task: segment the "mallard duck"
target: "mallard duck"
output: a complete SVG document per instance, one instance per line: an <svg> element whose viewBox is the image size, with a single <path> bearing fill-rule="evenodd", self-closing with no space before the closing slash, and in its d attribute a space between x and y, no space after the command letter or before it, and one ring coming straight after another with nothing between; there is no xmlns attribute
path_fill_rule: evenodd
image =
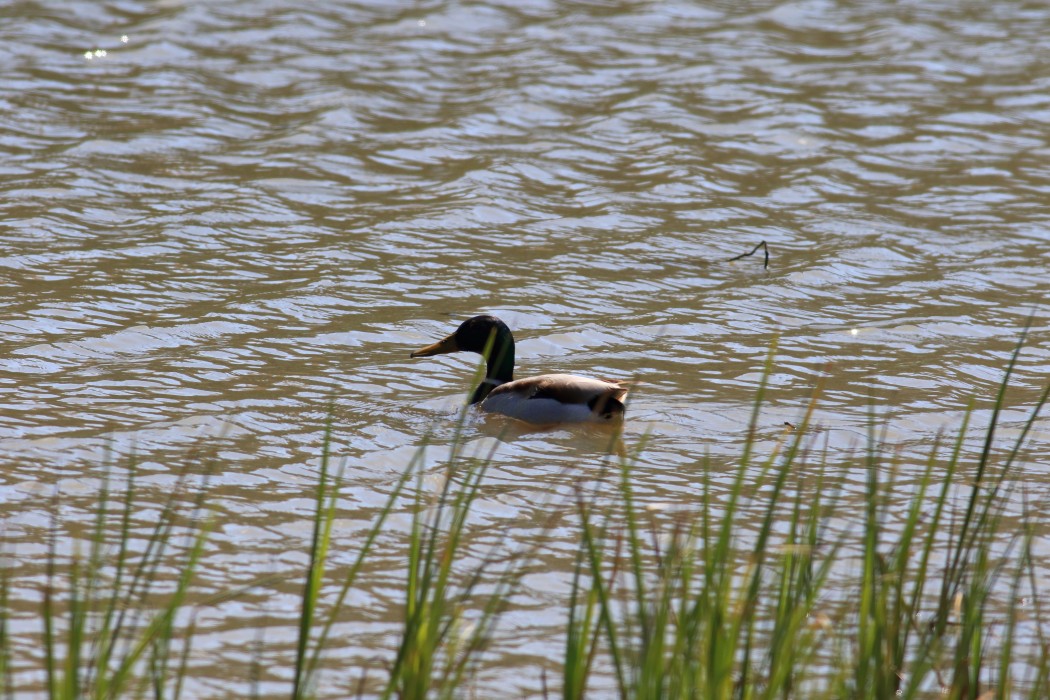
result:
<svg viewBox="0 0 1050 700"><path fill-rule="evenodd" d="M461 351L476 352L486 358L487 369L485 378L472 394L470 403L479 405L481 410L505 415L534 424L547 424L569 422L609 422L622 417L625 409L623 400L629 389L626 382L598 379L568 374L550 374L514 380L514 338L508 326L494 315L479 315L462 323L454 333L439 341L411 353L411 358L424 357Z"/></svg>

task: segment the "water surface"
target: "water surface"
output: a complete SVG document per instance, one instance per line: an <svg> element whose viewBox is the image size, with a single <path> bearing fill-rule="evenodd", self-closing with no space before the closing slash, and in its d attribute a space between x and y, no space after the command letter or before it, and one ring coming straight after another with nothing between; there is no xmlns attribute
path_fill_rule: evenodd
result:
<svg viewBox="0 0 1050 700"><path fill-rule="evenodd" d="M347 470L333 566L347 566L367 525L427 434L433 437L425 465L436 482L476 360L466 355L410 361L408 354L477 312L496 313L517 333L519 373L569 372L638 379L622 438L628 452L649 436L631 474L641 502L695 505L701 468L726 485L740 453L766 356L775 339L778 351L756 439L766 453L822 385L816 419L838 489L860 499L867 474L855 451L864 445L873 411L902 457L902 503L938 433L958 431L970 400L976 411L965 458L972 464L1005 366L1029 317L1033 325L1006 401L1003 436L1016 435L1050 373L1050 209L1049 11L1039 3L879 2L465 2L300 4L271 0L247 4L107 2L9 6L0 25L0 154L0 283L4 300L0 370L0 490L8 548L20 572L15 629L32 636L52 494L61 493L66 527L89 523L107 463L119 477L134 454L149 503L159 504L185 465L217 464L211 502L222 518L208 550L202 588L217 590L303 565L326 416L333 415L333 455ZM545 536L544 574L527 577L495 650L488 682L534 694L543 668L556 676L577 529L545 530L549 512L568 507L578 480L593 482L607 453L608 433L586 429L524 430L493 418L470 418L465 436L469 450L498 449L475 519L470 551L479 556L501 538L524 547ZM298 578L201 611L189 693L200 698L244 693L252 659L264 655L263 693L281 694L293 654ZM345 673L329 675L322 693L345 696L365 665L376 675L391 651L401 595L397 576L405 556L391 537L333 645ZM1050 461L1050 424L1040 419L1017 478L1043 495ZM726 262L764 239L772 254L768 272L756 257Z"/></svg>

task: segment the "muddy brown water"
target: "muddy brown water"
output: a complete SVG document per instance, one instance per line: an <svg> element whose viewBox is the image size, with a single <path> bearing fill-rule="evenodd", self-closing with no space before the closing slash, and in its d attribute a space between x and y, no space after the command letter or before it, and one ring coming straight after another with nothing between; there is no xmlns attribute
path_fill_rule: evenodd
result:
<svg viewBox="0 0 1050 700"><path fill-rule="evenodd" d="M218 463L210 501L220 518L201 573L203 590L223 590L268 573L302 570L325 417L333 411L333 453L346 472L332 567L347 567L365 528L427 434L426 468L435 484L476 362L468 355L410 360L407 353L448 333L469 314L496 313L517 333L519 374L559 371L639 379L621 438L628 452L648 436L631 474L640 501L688 508L697 498L700 468L727 484L741 448L768 348L779 343L757 440L766 453L823 381L816 421L834 485L848 499L862 499L867 472L858 457L873 411L901 460L902 503L938 433L957 433L969 401L977 401L964 459L972 461L1007 361L1029 317L1033 325L1004 410L1001 436L1016 436L1050 373L1050 42L1050 8L1041 3L891 2L375 2L294 3L270 0L252 3L16 3L0 12L0 281L4 302L0 322L0 503L9 564L16 571L11 628L22 637L15 665L35 659L36 609L53 494L61 493L64 528L87 529L107 463L119 479L134 454L143 487L142 532L185 464ZM548 513L570 501L576 483L595 479L609 436L600 429L526 430L498 419L471 417L463 437L469 450L497 449L474 519L468 556L480 556L496 541L525 547L544 537L544 572L527 577L503 624L486 683L517 695L537 692L542 667L556 675L577 531L569 525L545 532ZM294 650L298 582L294 579L200 611L188 689L195 698L245 692L252 659L263 658L262 694L284 692ZM366 665L374 676L391 655L405 552L393 536L378 554L332 646L342 672L327 675L321 693L346 694ZM1050 467L1050 424L1040 419L1016 479L1044 494ZM757 257L725 262L763 239L771 252L768 272ZM19 682L39 689L42 678L27 672Z"/></svg>

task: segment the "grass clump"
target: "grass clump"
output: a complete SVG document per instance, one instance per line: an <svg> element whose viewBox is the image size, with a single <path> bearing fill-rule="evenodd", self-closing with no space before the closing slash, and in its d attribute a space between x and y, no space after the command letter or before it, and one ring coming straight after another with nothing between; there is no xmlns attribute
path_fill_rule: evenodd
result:
<svg viewBox="0 0 1050 700"><path fill-rule="evenodd" d="M1022 650L1016 644L1019 600L1039 600L1032 551L1035 523L1023 516L1019 532L1006 523L1003 514L1016 497L1009 475L1048 394L1045 390L1003 462L994 462L994 437L1016 351L998 394L980 453L970 469L963 467L962 448L971 413L948 451L936 440L919 479L902 508L897 459L871 429L866 457L867 478L860 523L845 494L825 491L826 463L814 464L803 446L813 414L813 404L752 477L750 436L732 482L716 500L709 470L701 470L701 505L665 513L636 505L628 464L621 467L618 502L601 512L583 496L577 502L582 538L574 576L566 637L563 698L585 698L595 659L608 659L620 698L947 698L1047 697L1050 650L1037 624L1037 642ZM737 518L744 511L758 527L745 532L736 526ZM856 527L835 534L832 523L857 522ZM761 389L748 436L756 435ZM994 612L1004 591L1008 613ZM1015 679L1016 666L1028 669L1028 678Z"/></svg>
<svg viewBox="0 0 1050 700"><path fill-rule="evenodd" d="M206 489L199 490L200 496L187 502L188 472L178 474L167 498L144 534L134 528L138 493L136 464L131 463L122 495L111 490L111 474L107 471L102 480L94 520L84 538L63 537L60 518L63 502L57 492L50 502L51 521L43 580L40 589L40 660L48 698L113 698L148 690L157 697L179 694L192 639L192 624L180 628L176 621L183 612L212 522L201 501ZM0 581L0 603L3 613L0 629L0 691L10 698L14 693L16 639L10 627L13 578L12 569L5 564ZM180 572L175 576L159 577L162 568ZM70 552L59 552L59 541L69 546Z"/></svg>

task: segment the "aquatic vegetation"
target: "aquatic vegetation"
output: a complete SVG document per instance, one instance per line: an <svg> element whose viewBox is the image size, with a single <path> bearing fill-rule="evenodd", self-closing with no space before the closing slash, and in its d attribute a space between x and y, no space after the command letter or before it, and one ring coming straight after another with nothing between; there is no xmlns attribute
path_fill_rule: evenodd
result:
<svg viewBox="0 0 1050 700"><path fill-rule="evenodd" d="M819 391L797 425L789 426L768 454L761 454L755 437L765 399L763 381L731 481L718 492L702 458L697 466L697 498L690 503L642 505L633 490L630 454L606 475L616 484L614 499L581 484L567 510L579 537L566 613L559 682L529 668L501 669L487 661L487 653L500 644L499 622L535 561L535 550L494 547L483 557L465 555L473 511L496 453L466 454L462 419L438 473L424 466L425 444L394 485L347 565L331 566L332 537L338 521L341 469L333 469L327 433L314 496L314 516L305 569L288 575L301 582L295 650L287 691L294 698L326 695L321 678L353 673L360 696L411 698L470 696L480 677L533 675L545 695L576 699L602 694L630 698L947 698L1044 697L1050 696L1050 653L1033 559L1034 541L1045 525L1014 474L1050 386L1008 443L996 432L1018 346L1003 379L978 456L963 457L970 412L952 439L937 438L905 487L900 454L887 445L873 417L866 445L856 456L868 474L861 498L827 487L829 466L812 436ZM50 698L179 697L190 674L197 611L271 582L263 579L219 594L194 595L194 585L207 560L205 544L216 520L208 505L210 470L181 474L145 539L132 525L139 491L134 463L116 491L110 475L103 481L85 551L59 552L63 529L58 498L51 502L53 536L40 585L38 632L11 623L14 606L25 609L23 572L0 566L0 693L15 697L23 680L43 677L42 690ZM397 630L388 636L387 656L368 669L348 669L332 646L336 628L354 617L346 602L355 587L367 585L368 564L395 535L407 541ZM227 678L231 694L260 694L252 678ZM391 534L388 525L393 513L407 515L407 532ZM741 531L736 523L745 514L760 527Z"/></svg>

